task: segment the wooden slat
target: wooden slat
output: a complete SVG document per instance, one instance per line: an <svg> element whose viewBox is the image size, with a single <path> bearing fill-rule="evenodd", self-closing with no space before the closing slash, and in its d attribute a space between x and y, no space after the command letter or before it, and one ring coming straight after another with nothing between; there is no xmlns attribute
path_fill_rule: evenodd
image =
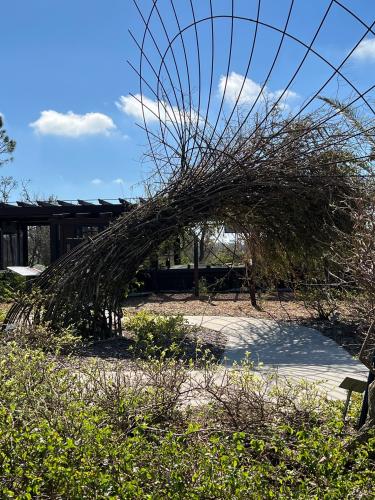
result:
<svg viewBox="0 0 375 500"><path fill-rule="evenodd" d="M134 205L125 199L121 198L119 198L119 200L121 204L129 209L133 207Z"/></svg>
<svg viewBox="0 0 375 500"><path fill-rule="evenodd" d="M77 199L79 205L84 206L96 206L95 204L87 201L78 199L78 201Z"/></svg>
<svg viewBox="0 0 375 500"><path fill-rule="evenodd" d="M62 218L71 217L71 214L69 213L60 213L56 214L52 214L52 217L55 218Z"/></svg>
<svg viewBox="0 0 375 500"><path fill-rule="evenodd" d="M48 207L55 207L56 205L57 204L45 201L37 201L38 206L50 208Z"/></svg>
<svg viewBox="0 0 375 500"><path fill-rule="evenodd" d="M37 205L30 203L21 201L17 201L17 205L21 207L34 207Z"/></svg>
<svg viewBox="0 0 375 500"><path fill-rule="evenodd" d="M99 204L106 206L113 206L114 204L105 200L101 199L98 199Z"/></svg>
<svg viewBox="0 0 375 500"><path fill-rule="evenodd" d="M62 206L76 206L76 204L73 204L73 203L62 200L57 200L58 204Z"/></svg>

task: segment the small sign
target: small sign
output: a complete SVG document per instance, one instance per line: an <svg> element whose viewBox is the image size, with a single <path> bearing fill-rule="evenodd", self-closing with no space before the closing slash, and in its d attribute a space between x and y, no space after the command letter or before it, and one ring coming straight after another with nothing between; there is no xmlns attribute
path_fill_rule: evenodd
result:
<svg viewBox="0 0 375 500"><path fill-rule="evenodd" d="M340 383L339 387L347 390L353 392L362 393L366 390L367 382L363 380L351 378L352 377L347 377Z"/></svg>

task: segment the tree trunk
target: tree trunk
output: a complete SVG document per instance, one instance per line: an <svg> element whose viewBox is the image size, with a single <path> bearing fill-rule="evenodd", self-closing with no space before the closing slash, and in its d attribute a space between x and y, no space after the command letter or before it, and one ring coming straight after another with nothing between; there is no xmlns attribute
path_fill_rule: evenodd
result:
<svg viewBox="0 0 375 500"><path fill-rule="evenodd" d="M246 278L247 284L249 288L250 300L251 304L254 308L258 308L256 293L256 285L254 277L254 265L252 261L251 265L249 262L245 263L246 273Z"/></svg>
<svg viewBox="0 0 375 500"><path fill-rule="evenodd" d="M202 230L201 235L199 241L199 261L201 264L204 260L205 256L205 239L207 230L206 226L202 226Z"/></svg>
<svg viewBox="0 0 375 500"><path fill-rule="evenodd" d="M198 241L198 236L194 235L194 295L199 298L199 255L198 246L199 248Z"/></svg>
<svg viewBox="0 0 375 500"><path fill-rule="evenodd" d="M252 278L249 282L250 299L252 307L257 307L256 288L255 282Z"/></svg>

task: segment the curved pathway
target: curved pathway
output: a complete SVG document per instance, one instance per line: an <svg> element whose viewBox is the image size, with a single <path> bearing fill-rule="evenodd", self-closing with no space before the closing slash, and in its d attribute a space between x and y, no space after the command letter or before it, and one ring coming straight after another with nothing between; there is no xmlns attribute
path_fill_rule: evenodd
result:
<svg viewBox="0 0 375 500"><path fill-rule="evenodd" d="M337 387L346 376L367 380L367 370L364 365L355 359L344 349L335 342L314 329L301 326L294 324L269 320L241 317L205 316L186 316L189 323L202 326L210 329L223 332L227 338L227 342L224 355L229 365L244 358L246 352L250 352L253 360L262 362L265 368L270 367L277 368L280 375L292 378L302 378L313 382L322 381L322 388L327 391L329 397L342 400L346 398L346 391Z"/></svg>

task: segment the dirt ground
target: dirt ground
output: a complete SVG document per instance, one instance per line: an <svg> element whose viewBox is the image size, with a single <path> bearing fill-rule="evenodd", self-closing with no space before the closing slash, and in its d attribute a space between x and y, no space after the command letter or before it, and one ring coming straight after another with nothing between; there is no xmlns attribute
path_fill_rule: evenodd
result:
<svg viewBox="0 0 375 500"><path fill-rule="evenodd" d="M162 293L164 294L152 294L147 296L129 297L126 302L124 310L131 313L141 310L145 310L156 313L163 314L201 315L218 316L237 316L288 321L305 320L312 317L312 313L306 309L303 303L295 300L292 294L288 293L271 295L264 295L258 300L259 308L255 309L250 303L248 294L240 293L234 293L218 294L212 297L205 296L199 299L188 293L176 294Z"/></svg>
<svg viewBox="0 0 375 500"><path fill-rule="evenodd" d="M145 310L159 314L176 315L176 314L189 315L230 316L249 317L279 321L295 322L318 330L338 343L354 356L358 354L361 344L361 339L351 318L346 312L345 304L342 308L341 320L333 322L316 320L313 311L306 308L303 302L296 300L292 293L285 292L278 294L262 294L257 301L259 306L256 310L250 303L249 295L245 293L232 293L218 294L212 297L204 296L198 299L189 293L176 294L172 293L154 294L129 297L124 304L124 313L135 313L141 310ZM222 340L205 335L207 344L218 345L220 350L222 346ZM1 303L0 308L0 316L4 316L11 304ZM106 357L106 350L109 346L103 346L99 355ZM128 347L122 344L116 347L116 351L122 351Z"/></svg>

